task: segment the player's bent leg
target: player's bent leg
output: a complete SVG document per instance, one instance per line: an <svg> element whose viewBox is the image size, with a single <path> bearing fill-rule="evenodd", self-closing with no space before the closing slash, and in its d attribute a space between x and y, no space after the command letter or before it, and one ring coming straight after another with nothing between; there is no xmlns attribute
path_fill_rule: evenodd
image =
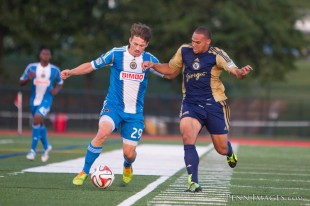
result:
<svg viewBox="0 0 310 206"><path fill-rule="evenodd" d="M102 146L108 135L111 134L112 130L112 125L108 122L101 122L97 133L95 137L90 143L88 146L85 158L84 166L82 171L73 179L73 184L79 186L83 185L83 184L87 178L91 167L95 161L99 156L102 150Z"/></svg>
<svg viewBox="0 0 310 206"><path fill-rule="evenodd" d="M123 175L123 182L127 184L132 181L133 177L133 171L132 164L135 160L137 153L136 155L136 150L137 142L135 141L128 140L124 138L123 141L124 162Z"/></svg>
<svg viewBox="0 0 310 206"><path fill-rule="evenodd" d="M36 150L38 142L40 138L40 125L38 124L33 124L32 127L32 137L31 148L29 152L26 156L27 159L30 160L34 160L36 155Z"/></svg>
<svg viewBox="0 0 310 206"><path fill-rule="evenodd" d="M227 140L227 135L225 134L212 134L211 137L215 148L218 153L222 155L225 155L227 158L228 165L232 168L236 167L237 163L237 156L233 151L230 141Z"/></svg>
<svg viewBox="0 0 310 206"><path fill-rule="evenodd" d="M90 169L95 160L97 159L100 154L102 150L102 147L96 147L91 144L93 143L90 143L87 150L85 158L84 166L82 171L75 177L74 176L73 183L74 185L79 186L83 185L88 176Z"/></svg>
<svg viewBox="0 0 310 206"><path fill-rule="evenodd" d="M215 149L219 154L223 155L227 155L228 150L227 139L227 135L225 134L211 134L212 141Z"/></svg>
<svg viewBox="0 0 310 206"><path fill-rule="evenodd" d="M48 161L49 157L49 153L52 149L52 147L48 142L47 134L47 130L45 126L46 125L41 125L40 129L41 139L40 137L44 150L44 151L41 157L41 161L44 162Z"/></svg>
<svg viewBox="0 0 310 206"><path fill-rule="evenodd" d="M187 192L201 192L202 190L198 182L198 175L199 157L196 149L195 144L198 134L202 127L200 123L197 119L190 117L185 117L181 119L180 125L180 129L182 136L184 147L184 160L188 175L188 189L184 191Z"/></svg>

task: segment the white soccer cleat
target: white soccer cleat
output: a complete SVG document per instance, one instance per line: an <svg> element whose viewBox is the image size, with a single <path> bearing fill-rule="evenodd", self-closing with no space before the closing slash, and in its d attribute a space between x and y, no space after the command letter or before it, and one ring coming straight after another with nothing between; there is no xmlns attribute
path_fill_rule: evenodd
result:
<svg viewBox="0 0 310 206"><path fill-rule="evenodd" d="M33 161L35 158L36 152L35 151L31 149L30 151L26 156L27 159Z"/></svg>
<svg viewBox="0 0 310 206"><path fill-rule="evenodd" d="M41 161L44 162L46 162L49 158L49 153L52 149L52 147L50 144L47 149L48 150L45 150L41 157Z"/></svg>

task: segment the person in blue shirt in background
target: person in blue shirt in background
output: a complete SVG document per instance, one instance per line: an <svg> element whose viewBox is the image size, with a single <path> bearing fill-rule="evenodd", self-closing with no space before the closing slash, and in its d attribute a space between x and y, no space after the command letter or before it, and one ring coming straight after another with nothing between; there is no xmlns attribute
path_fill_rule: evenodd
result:
<svg viewBox="0 0 310 206"><path fill-rule="evenodd" d="M87 74L105 66L110 66L110 83L107 95L100 114L98 131L96 135L89 144L86 153L84 166L82 170L73 180L73 184L78 186L83 185L89 174L90 168L102 151L102 147L107 138L112 132L116 132L121 124L121 129L120 134L123 139L123 152L124 156L123 173L123 183L129 183L133 177L133 172L132 165L136 157L136 147L141 138L144 128L144 118L143 114L144 98L148 82L148 74L151 72L161 77L168 78L170 76L165 76L152 69L147 71L143 71L142 66L142 61L149 61L158 63L158 59L150 53L145 52L152 34L151 28L146 25L141 23L134 23L131 27L131 35L129 39L129 45L119 47L115 47L103 54L95 60L80 65L73 69L69 69L61 71L61 78L66 79L71 76Z"/></svg>
<svg viewBox="0 0 310 206"><path fill-rule="evenodd" d="M59 92L63 85L63 81L60 77L60 69L56 66L50 63L52 56L51 50L46 47L41 47L39 51L39 62L29 64L20 78L19 85L22 86L26 85L30 81L32 85L32 91L30 99L30 104L31 112L33 117L32 132L32 139L31 148L29 152L26 157L29 160L34 160L36 155L36 151L37 145L39 140L41 140L44 150L44 151L41 157L42 162L46 162L49 158L49 153L52 149L52 146L48 142L47 131L44 123L44 119L50 110L53 102L53 97Z"/></svg>

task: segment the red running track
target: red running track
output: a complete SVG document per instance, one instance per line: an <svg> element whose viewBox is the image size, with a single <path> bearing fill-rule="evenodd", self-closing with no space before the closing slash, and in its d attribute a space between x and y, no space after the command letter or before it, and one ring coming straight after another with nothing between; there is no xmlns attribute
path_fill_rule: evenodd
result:
<svg viewBox="0 0 310 206"><path fill-rule="evenodd" d="M294 140L290 139L268 139L246 138L230 138L230 139L232 143L236 143L240 145L265 146L272 146L295 147L304 147L309 148L310 146L310 140L302 140L298 139ZM61 133L52 131L48 131L48 135L58 137L65 137L63 136L69 137L88 138L90 139L94 137L95 133L86 133L76 132L63 132ZM177 136L168 136L164 135L164 136L143 135L142 139L153 140L164 140L162 141L171 140L179 140L181 143L181 137L176 135ZM15 136L17 135L17 131L13 130L0 130L0 136L4 135L9 136ZM198 142L210 142L211 140L210 136L199 136L198 138ZM23 131L23 135L21 136L28 136L32 135L30 130L25 130L27 131ZM114 134L109 138L119 138L119 134Z"/></svg>

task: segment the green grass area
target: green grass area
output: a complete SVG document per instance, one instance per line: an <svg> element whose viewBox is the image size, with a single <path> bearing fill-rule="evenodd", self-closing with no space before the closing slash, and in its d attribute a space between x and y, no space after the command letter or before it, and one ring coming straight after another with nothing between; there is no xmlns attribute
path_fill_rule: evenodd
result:
<svg viewBox="0 0 310 206"><path fill-rule="evenodd" d="M29 149L30 137L0 136L0 205L7 205L5 206L18 205L107 205L111 206L116 205L142 190L149 184L156 180L159 176L144 176L136 175L132 183L126 186L122 184L120 175L117 175L113 184L110 188L103 190L98 189L92 185L91 181L87 181L83 187L74 187L71 182L75 174L33 173L19 173L24 169L72 159L85 156L86 147L91 138L57 137L50 137L50 141L54 148L52 152L48 163L42 163L38 157L35 161L30 161L26 160L25 156ZM231 196L225 204L230 205L310 205L310 199L310 152L309 148L246 146L239 146L238 155L239 163L232 176L230 183L230 192ZM138 201L133 205L148 205L149 201L180 179L180 176L185 173L185 168L177 173L144 197ZM121 149L121 139L109 139L104 146L104 151L109 151L115 149ZM150 141L145 139L141 143L181 144L181 140L158 141L154 140ZM282 198L294 198L299 196L303 200L287 200ZM266 199L266 195L269 198L274 198L278 196L281 200L277 201L270 199ZM200 160L202 165L208 154ZM184 196L183 190L180 190L180 197ZM200 142L199 145L205 145L209 143ZM208 164L207 167L213 168L213 164ZM212 188L212 185L202 185L206 187ZM259 199L252 200L253 195ZM4 157L4 155L12 155L9 157ZM186 186L186 182L184 182L184 190ZM42 149L40 144L38 150Z"/></svg>
<svg viewBox="0 0 310 206"><path fill-rule="evenodd" d="M310 160L310 152L309 148L277 147L267 147L243 146L238 150L239 164L232 177L231 186L231 193L235 195L235 200L230 199L229 205L286 205L290 206L295 205L305 205L310 203L310 166L308 163ZM297 201L298 198L309 201ZM246 200L247 197L250 200Z"/></svg>

